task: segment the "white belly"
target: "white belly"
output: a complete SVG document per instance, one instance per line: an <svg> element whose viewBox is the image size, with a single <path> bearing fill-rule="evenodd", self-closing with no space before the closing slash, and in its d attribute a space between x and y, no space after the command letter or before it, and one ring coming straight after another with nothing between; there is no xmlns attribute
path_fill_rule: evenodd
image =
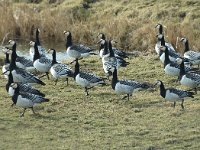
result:
<svg viewBox="0 0 200 150"><path fill-rule="evenodd" d="M75 79L76 79L76 83L81 86L84 87L90 87L90 83L86 80L80 77L80 75L78 74Z"/></svg>
<svg viewBox="0 0 200 150"><path fill-rule="evenodd" d="M38 60L34 61L33 66L40 72L44 73L49 71L51 66L51 64L44 64L39 62L39 58Z"/></svg>
<svg viewBox="0 0 200 150"><path fill-rule="evenodd" d="M168 65L165 66L164 70L166 74L174 76L179 76L180 72L180 69L172 67L168 64Z"/></svg>
<svg viewBox="0 0 200 150"><path fill-rule="evenodd" d="M32 101L25 98L22 98L21 95L19 95L17 101L16 106L18 106L24 108L28 108L33 107L34 103Z"/></svg>
<svg viewBox="0 0 200 150"><path fill-rule="evenodd" d="M188 86L186 87L194 88L198 86L198 83L193 80L192 80L188 78L184 75L180 81L181 85Z"/></svg>
<svg viewBox="0 0 200 150"><path fill-rule="evenodd" d="M166 94L165 99L168 101L174 101L172 102L179 100L181 100L178 95L177 95L173 93L169 93L169 91L166 91Z"/></svg>

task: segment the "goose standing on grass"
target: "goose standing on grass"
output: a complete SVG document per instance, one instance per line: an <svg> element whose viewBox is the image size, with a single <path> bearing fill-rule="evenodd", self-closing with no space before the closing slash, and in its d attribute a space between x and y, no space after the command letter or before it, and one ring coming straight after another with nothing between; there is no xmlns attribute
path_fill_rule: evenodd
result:
<svg viewBox="0 0 200 150"><path fill-rule="evenodd" d="M68 77L74 77L74 73L73 71L68 65L59 63L56 60L56 50L54 49L50 49L49 48L48 53L52 53L52 62L50 71L52 75L56 80L55 81L55 85L57 84L58 78L66 78L67 84L68 86Z"/></svg>
<svg viewBox="0 0 200 150"><path fill-rule="evenodd" d="M127 55L129 54L121 50L114 47L112 47L112 49L114 52L115 56L123 58L128 58L129 56ZM97 37L99 37L100 41L97 43L101 43L101 40L106 40L105 34L103 33L99 33ZM104 43L100 44L99 53L100 53L102 53L101 50L102 52L103 46L102 48L103 44ZM118 43L116 41L112 41L114 43ZM101 54L100 55L100 56L102 59Z"/></svg>
<svg viewBox="0 0 200 150"><path fill-rule="evenodd" d="M107 41L105 41L104 49L103 53L102 62L104 71L108 79L109 79L109 75L110 77L114 71L115 68L118 68L117 60L115 56L114 57L114 52L113 52L111 43L110 40L108 45Z"/></svg>
<svg viewBox="0 0 200 150"><path fill-rule="evenodd" d="M83 87L85 90L86 95L89 95L88 90L92 88L97 85L105 85L105 83L102 78L90 73L82 72L80 72L80 67L78 61L78 59L76 59L75 70L74 74L74 78L77 84Z"/></svg>
<svg viewBox="0 0 200 150"><path fill-rule="evenodd" d="M198 72L192 71L187 72L185 69L184 62L182 59L177 59L177 63L180 64L180 73L179 78L181 85L183 85L191 88L195 90L195 93L197 93L197 88L200 84L200 74Z"/></svg>
<svg viewBox="0 0 200 150"><path fill-rule="evenodd" d="M174 76L179 76L180 72L180 65L175 62L170 61L169 56L169 54L168 47L164 46L161 46L160 49L162 51L165 53L164 70L165 74L171 75ZM190 71L191 69L192 68L186 67L185 66L186 71Z"/></svg>
<svg viewBox="0 0 200 150"><path fill-rule="evenodd" d="M158 41L159 39L161 43L160 44L158 48L159 52L159 56L162 63L164 63L165 59L165 53L162 51L160 51L160 47L163 46L165 46L168 48L168 52L170 61L171 61L175 62L177 58L181 58L181 55L178 53L169 48L169 46L166 46L165 42L164 40L164 36L162 34L158 34L160 35L157 35Z"/></svg>
<svg viewBox="0 0 200 150"><path fill-rule="evenodd" d="M183 102L184 104L184 98L189 97L194 98L194 93L192 92L187 91L174 88L165 88L165 87L162 81L158 80L155 84L160 86L160 94L165 100L169 101L174 102L174 109L176 105L176 101L181 101L181 108L184 109Z"/></svg>
<svg viewBox="0 0 200 150"><path fill-rule="evenodd" d="M52 61L53 60L46 58L48 57L41 57L40 52L39 54L37 43L32 41L30 41L30 45L33 46L34 46L34 51L35 49L34 54L33 61L33 65L36 69L37 70L42 73L45 73L48 79L49 79L49 71L51 67Z"/></svg>
<svg viewBox="0 0 200 150"><path fill-rule="evenodd" d="M38 48L38 50L40 54L40 56L45 57L46 56L45 52L45 48L41 46L40 39L39 40L39 35L40 31L38 27L36 30L36 40L35 38ZM30 48L29 52L32 59L33 59L35 51L34 52L34 47L33 46L31 47Z"/></svg>
<svg viewBox="0 0 200 150"><path fill-rule="evenodd" d="M66 47L67 55L72 58L74 59L78 59L84 57L86 57L90 55L96 55L93 51L92 53L92 49L83 45L79 44L81 45L75 44L77 45L73 44L72 39L72 35L70 31L64 31L64 35L65 34L67 39L66 40Z"/></svg>
<svg viewBox="0 0 200 150"><path fill-rule="evenodd" d="M35 69L33 65L33 62L31 60L24 57L18 56L16 52L16 42L12 40L9 40L9 44L12 45L12 55L17 55L15 56L16 58L16 63L17 67L24 69L30 72L36 71L35 70Z"/></svg>
<svg viewBox="0 0 200 150"><path fill-rule="evenodd" d="M4 65L2 67L2 73L3 73L5 78L8 79L8 75L9 73L8 72L10 64L9 55L9 53L8 52L4 52L5 54Z"/></svg>
<svg viewBox="0 0 200 150"><path fill-rule="evenodd" d="M165 44L163 45L161 46L167 46L171 52L172 49L172 51L176 51L175 50L171 43L165 42L165 40L162 41L158 39L158 41L155 46L155 50L157 54L160 54L159 46L160 48L161 44ZM163 39L164 39L163 26L163 25L158 23L155 27L157 30L158 28L158 35L163 35ZM162 43L163 42L165 43Z"/></svg>
<svg viewBox="0 0 200 150"><path fill-rule="evenodd" d="M111 84L113 91L114 89L116 93L121 94L125 94L127 95L122 98L123 99L128 98L129 101L129 97L132 96L133 93L137 91L142 89L146 89L151 88L149 87L151 86L146 83L142 83L137 81L131 80L118 80L117 71L116 67L113 73L113 76Z"/></svg>
<svg viewBox="0 0 200 150"><path fill-rule="evenodd" d="M43 85L44 85L46 84L32 74L21 68L18 68L16 65L16 57L17 59L15 52L12 52L11 57L11 62L9 67L9 71L11 71L13 78L14 82L27 83L35 83Z"/></svg>
<svg viewBox="0 0 200 150"><path fill-rule="evenodd" d="M11 87L15 89L14 95L12 96L12 100L13 102L16 106L24 108L24 110L22 114L19 116L23 117L25 112L27 108L31 108L33 113L35 114L35 113L33 108L34 104L38 103L47 102L50 100L41 96L36 95L28 93L20 93L19 87L18 84L14 83L13 84L12 82Z"/></svg>
<svg viewBox="0 0 200 150"><path fill-rule="evenodd" d="M184 53L184 58L190 59L188 60L190 61L192 65L198 65L199 68L200 62L200 52L196 52L192 50L190 50L189 45L188 39L186 38L181 38L180 42L181 41L185 46Z"/></svg>
<svg viewBox="0 0 200 150"><path fill-rule="evenodd" d="M26 83L17 83L17 84L19 88L20 93L29 93L44 97L46 95L44 94L38 90L32 87L30 84ZM13 83L14 83L12 74L9 70L8 72L9 73L8 77L8 81L6 85L6 89L9 95L11 96L15 95L14 94L15 89L10 85Z"/></svg>

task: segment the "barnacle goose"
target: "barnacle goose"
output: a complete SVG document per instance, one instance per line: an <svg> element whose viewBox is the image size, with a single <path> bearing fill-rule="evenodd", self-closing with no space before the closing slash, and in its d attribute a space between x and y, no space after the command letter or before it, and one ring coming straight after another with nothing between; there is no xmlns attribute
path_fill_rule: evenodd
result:
<svg viewBox="0 0 200 150"><path fill-rule="evenodd" d="M104 71L108 79L109 79L109 75L110 77L114 71L114 69L118 67L117 62L117 60L115 56L114 57L114 52L113 52L111 43L109 40L109 45L108 44L106 40L105 43L105 45L103 53L102 62ZM109 47L108 49L108 45L109 46Z"/></svg>
<svg viewBox="0 0 200 150"><path fill-rule="evenodd" d="M80 45L76 44L76 45L72 43L72 35L70 31L64 31L64 35L65 34L67 39L66 42L66 47L67 55L72 58L77 59L78 57L78 59L82 57L86 57L90 55L96 55L93 51L92 53L92 49L81 44Z"/></svg>
<svg viewBox="0 0 200 150"><path fill-rule="evenodd" d="M180 54L170 49L169 46L166 45L164 40L164 36L162 34L158 34L160 35L157 35L157 37L161 42L158 48L159 52L159 57L162 63L164 63L165 59L165 53L162 51L160 51L160 47L162 46L166 46L167 47L169 52L168 51L170 61L171 61L175 62L177 58L180 58L182 56Z"/></svg>
<svg viewBox="0 0 200 150"><path fill-rule="evenodd" d="M158 35L163 35L163 40L162 38L163 41L160 40L162 39L158 39L158 40L155 46L155 50L157 54L161 54L160 53L159 47L162 45L160 44L165 44L162 46L166 45L169 49L170 51L172 51L170 50L175 51L174 47L172 46L173 45L167 42L165 42L164 37L163 29L163 25L162 24L158 24L154 27L157 28L159 30Z"/></svg>
<svg viewBox="0 0 200 150"><path fill-rule="evenodd" d="M52 55L52 61L50 71L52 75L56 80L55 81L55 85L57 84L58 78L66 78L67 84L68 86L68 77L74 77L74 73L73 71L68 65L59 63L56 60L56 50L54 49L49 49L48 52L49 54L51 51Z"/></svg>
<svg viewBox="0 0 200 150"><path fill-rule="evenodd" d="M36 69L33 67L33 62L31 60L24 57L18 56L16 52L16 42L12 40L9 40L9 44L13 45L12 46L12 55L16 55L16 63L17 67L24 69L30 72L32 72Z"/></svg>
<svg viewBox="0 0 200 150"><path fill-rule="evenodd" d="M169 54L168 47L164 46L161 46L160 49L162 52L163 50L165 54L164 69L165 73L169 75L175 76L179 76L180 72L180 65L175 62L170 61L169 56ZM188 67L184 68L186 69L186 71L192 70Z"/></svg>
<svg viewBox="0 0 200 150"><path fill-rule="evenodd" d="M129 54L121 50L116 48L117 47L112 47L112 49L114 52L115 56L117 56L123 58L128 58L129 56L127 55ZM103 44L102 46L103 43L101 43L101 39L102 40L106 40L105 34L103 33L99 33L97 37L101 38L100 39L100 41L97 43L100 43L99 51L101 59L102 58L101 55L103 47L102 48ZM112 41L114 43L118 43L116 41Z"/></svg>
<svg viewBox="0 0 200 150"><path fill-rule="evenodd" d="M9 72L10 70L13 76L14 82L27 83L37 83L43 85L44 85L46 84L32 74L21 68L18 68L16 65L16 57L15 53L12 52L11 57L11 62L9 68Z"/></svg>
<svg viewBox="0 0 200 150"><path fill-rule="evenodd" d="M122 98L124 99L128 97L128 101L129 99L129 98L132 94L132 93L142 89L146 89L151 88L149 87L151 86L146 83L142 83L137 81L131 80L118 80L117 71L117 70L115 67L113 74L112 82L111 84L113 91L114 89L116 93L121 94L128 94Z"/></svg>
<svg viewBox="0 0 200 150"><path fill-rule="evenodd" d="M165 88L165 87L162 81L158 80L155 84L160 86L160 94L165 100L169 101L174 102L174 109L176 105L176 101L181 101L181 106L183 110L184 108L183 104L184 102L184 98L189 97L194 98L194 93L192 92L187 91L174 88Z"/></svg>
<svg viewBox="0 0 200 150"><path fill-rule="evenodd" d="M29 93L37 95L44 97L46 95L44 94L38 90L32 87L30 84L26 83L15 83L18 85L20 93ZM14 94L15 89L10 85L13 83L14 83L12 74L9 70L8 80L6 85L6 89L9 95L11 96L15 95Z"/></svg>
<svg viewBox="0 0 200 150"><path fill-rule="evenodd" d="M188 39L186 38L181 38L180 42L181 40L182 44L183 42L185 46L184 53L184 58L190 59L189 60L192 65L200 65L200 52L196 52L192 50L190 50L189 45Z"/></svg>
<svg viewBox="0 0 200 150"><path fill-rule="evenodd" d="M20 93L19 87L18 84L14 83L13 84L12 82L11 87L15 89L14 95L12 96L12 100L13 102L16 106L24 108L24 110L22 114L19 116L23 117L25 112L27 108L31 108L34 114L35 114L35 113L33 108L34 104L38 103L47 102L50 100L41 96L36 95L28 93Z"/></svg>
<svg viewBox="0 0 200 150"><path fill-rule="evenodd" d="M41 56L44 57L46 56L45 52L46 52L45 48L41 46L40 39L39 40L39 35L40 31L38 27L36 30L36 39L35 40L37 44L38 50ZM32 59L33 59L35 51L34 48L34 46L30 47L30 48L29 52Z"/></svg>
<svg viewBox="0 0 200 150"><path fill-rule="evenodd" d="M105 85L105 83L102 78L90 73L82 72L80 72L80 67L78 61L78 59L76 59L75 70L74 74L74 78L77 84L83 87L85 90L86 95L89 95L88 90L94 87L95 86L100 84L101 85Z"/></svg>
<svg viewBox="0 0 200 150"><path fill-rule="evenodd" d="M188 73L185 69L184 62L182 59L177 59L177 63L180 64L180 71L179 78L181 85L183 85L191 88L195 90L195 93L197 93L197 88L200 84L200 74L198 72L192 71L188 71Z"/></svg>
<svg viewBox="0 0 200 150"><path fill-rule="evenodd" d="M30 45L33 46L34 46L34 51L35 49L33 60L33 65L36 69L37 70L42 73L45 73L48 79L49 79L49 71L51 67L52 61L53 60L46 58L48 57L41 57L39 51L38 52L38 47L36 42L30 41Z"/></svg>
<svg viewBox="0 0 200 150"><path fill-rule="evenodd" d="M4 65L2 67L2 73L3 73L5 78L8 79L8 75L9 73L8 72L10 64L9 55L8 51L7 53L6 51L5 54Z"/></svg>

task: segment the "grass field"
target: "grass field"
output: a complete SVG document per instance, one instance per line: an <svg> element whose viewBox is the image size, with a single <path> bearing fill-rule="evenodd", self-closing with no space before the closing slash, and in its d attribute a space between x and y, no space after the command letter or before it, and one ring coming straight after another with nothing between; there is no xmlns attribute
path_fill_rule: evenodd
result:
<svg viewBox="0 0 200 150"><path fill-rule="evenodd" d="M11 108L11 99L6 92L4 86L7 83L1 74L0 93L1 93L0 102L0 149L82 149L88 150L91 149L146 149L150 150L161 149L199 149L200 145L200 120L199 116L200 110L199 94L195 95L195 99L186 99L185 104L185 110L181 111L180 103L179 102L174 110L172 103L166 102L160 97L158 88L154 90L142 91L134 94L129 101L120 99L124 96L115 94L110 85L101 87L96 87L89 91L90 96L85 96L83 89L76 85L72 79L69 80L69 87L64 82L60 82L55 86L51 79L49 82L45 77L43 80L47 85L44 87L37 86L42 92L46 93L46 97L50 99L50 102L35 106L35 110L38 114L34 116L30 110L26 112L24 117L18 117L23 109L15 107ZM170 86L186 89L182 87L178 83L174 82L175 78L164 75L162 65L155 55L140 55L142 56L129 58L130 64L127 68L119 70L119 79L133 79L141 81L146 81L153 83L158 79L162 80L168 88ZM97 75L104 76L100 60L96 56L81 60L81 70L85 70L91 72L95 72Z"/></svg>

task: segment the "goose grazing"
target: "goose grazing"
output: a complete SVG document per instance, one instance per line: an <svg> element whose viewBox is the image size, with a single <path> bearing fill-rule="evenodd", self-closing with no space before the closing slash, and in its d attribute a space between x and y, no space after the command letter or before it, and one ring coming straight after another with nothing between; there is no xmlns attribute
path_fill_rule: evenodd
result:
<svg viewBox="0 0 200 150"><path fill-rule="evenodd" d="M162 51L165 53L164 70L164 72L169 75L175 76L179 76L180 72L180 65L175 62L170 61L169 56L169 54L168 47L164 46L161 46L160 49ZM184 68L186 69L186 71L192 70L188 67Z"/></svg>
<svg viewBox="0 0 200 150"><path fill-rule="evenodd" d="M180 42L181 41L185 46L184 53L184 58L190 59L189 60L192 65L198 65L199 67L200 63L200 52L196 52L192 50L190 50L189 45L188 39L186 38L181 38Z"/></svg>
<svg viewBox="0 0 200 150"><path fill-rule="evenodd" d="M26 83L15 83L17 84L19 88L19 92L22 93L29 93L44 97L46 95L44 94L38 90L32 87L30 84ZM15 95L14 94L15 89L10 85L13 83L14 83L12 74L9 70L8 73L9 71L8 80L8 81L6 85L6 89L9 95L11 96Z"/></svg>
<svg viewBox="0 0 200 150"><path fill-rule="evenodd" d="M35 68L33 66L33 62L31 60L24 57L18 56L16 52L16 42L12 40L9 40L9 44L12 45L12 55L17 55L15 56L16 58L16 63L17 67L24 69L30 72L36 71L35 70Z"/></svg>
<svg viewBox="0 0 200 150"><path fill-rule="evenodd" d="M9 55L8 51L7 53L6 51L5 54L4 65L2 67L2 73L3 73L5 78L8 79L8 72L10 64Z"/></svg>
<svg viewBox="0 0 200 150"><path fill-rule="evenodd" d="M20 117L23 117L25 112L27 108L31 108L34 114L35 114L35 113L33 108L34 104L38 103L47 102L50 100L41 96L36 95L28 93L20 93L19 90L20 92L18 84L14 83L13 84L12 82L11 87L15 89L14 95L12 96L12 100L13 102L16 106L24 108L24 110L22 114L21 113Z"/></svg>
<svg viewBox="0 0 200 150"><path fill-rule="evenodd" d="M67 84L68 86L68 77L74 77L74 73L73 71L68 65L59 63L56 60L56 50L54 49L50 49L49 48L48 53L52 53L52 62L50 71L52 75L56 80L55 81L55 85L57 84L58 78L66 78Z"/></svg>
<svg viewBox="0 0 200 150"><path fill-rule="evenodd" d="M46 56L45 53L45 48L41 46L40 39L39 40L39 35L40 31L38 27L36 30L36 36L35 40L37 44L38 50L40 54L40 56L45 57ZM34 46L30 47L30 48L29 52L32 59L33 59L35 51L34 48Z"/></svg>
<svg viewBox="0 0 200 150"><path fill-rule="evenodd" d="M11 57L11 62L9 68L9 70L12 74L14 82L27 83L35 83L43 85L44 85L46 84L32 74L21 68L18 68L16 65L16 56L15 52L12 52Z"/></svg>
<svg viewBox="0 0 200 150"><path fill-rule="evenodd" d="M75 70L74 74L74 78L77 84L83 87L85 90L86 95L89 95L88 90L94 87L95 86L100 84L101 85L105 85L105 83L102 78L99 77L93 74L84 72L80 72L80 67L78 61L78 59L76 59Z"/></svg>
<svg viewBox="0 0 200 150"><path fill-rule="evenodd" d="M160 53L159 47L162 45L163 46L167 46L168 47L170 51L174 51L175 53L175 50L173 46L171 46L173 45L167 42L165 42L164 37L163 29L163 25L162 24L158 24L154 27L159 30L158 33L158 35L163 35L163 38L161 42L161 38L160 40L159 38L155 46L155 50L157 54L161 54Z"/></svg>
<svg viewBox="0 0 200 150"><path fill-rule="evenodd" d="M49 79L49 71L51 67L52 61L53 60L46 58L48 57L41 57L40 52L39 54L37 43L32 41L30 41L30 45L33 46L34 46L34 51L35 49L34 54L33 61L33 65L36 69L37 70L42 73L45 73L48 79Z"/></svg>
<svg viewBox="0 0 200 150"><path fill-rule="evenodd" d="M200 84L200 74L198 72L192 71L188 71L188 73L185 69L184 62L182 59L177 59L177 63L180 64L180 71L179 78L181 85L183 85L191 88L195 90L195 93L197 93L197 88Z"/></svg>
<svg viewBox="0 0 200 150"><path fill-rule="evenodd" d="M83 45L79 44L81 45L76 44L76 45L72 43L72 35L70 31L64 31L64 35L65 34L67 39L66 42L66 47L67 55L72 58L77 59L84 57L86 57L90 55L96 55L93 51L92 53L92 49Z"/></svg>
<svg viewBox="0 0 200 150"><path fill-rule="evenodd" d="M121 94L127 94L127 95L123 97L123 99L128 98L129 101L129 97L135 92L142 89L146 89L151 88L149 87L151 86L146 83L142 83L137 81L131 80L118 80L117 71L117 70L115 67L113 74L112 82L111 83L113 91L114 89L116 93Z"/></svg>
<svg viewBox="0 0 200 150"><path fill-rule="evenodd" d="M194 93L192 92L187 91L174 88L165 88L165 87L162 81L158 80L155 84L160 86L160 94L165 100L169 101L174 102L174 109L176 105L176 101L181 101L181 106L183 110L184 108L183 104L184 102L184 98L189 97L194 98Z"/></svg>
<svg viewBox="0 0 200 150"><path fill-rule="evenodd" d="M129 57L128 53L127 53L122 50L118 49L114 47L112 47L112 49L114 52L115 56L123 58L128 58ZM101 39L102 40L106 40L105 35L104 33L99 33L97 37L101 38L100 39L100 41L97 43L100 43L99 53L101 53L102 49L103 49L102 45L103 47L103 43L101 43ZM118 43L116 41L112 41L114 43ZM100 55L100 56L102 59L101 54Z"/></svg>

